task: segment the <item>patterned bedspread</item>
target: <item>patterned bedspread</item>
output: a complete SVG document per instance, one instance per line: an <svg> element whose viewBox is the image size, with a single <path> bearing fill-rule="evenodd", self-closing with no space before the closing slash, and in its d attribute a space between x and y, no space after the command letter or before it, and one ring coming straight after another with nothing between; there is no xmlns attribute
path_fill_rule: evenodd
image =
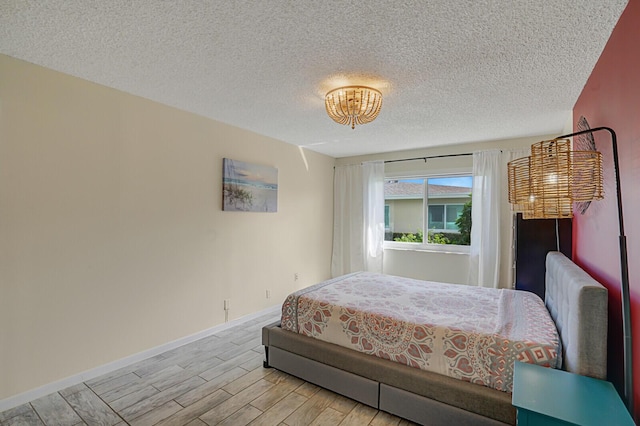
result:
<svg viewBox="0 0 640 426"><path fill-rule="evenodd" d="M515 360L556 368L561 366L560 339L554 323L540 298L529 292L430 282L364 272L360 272L332 279L293 293L285 301L282 308L282 328L400 363L508 392L512 392L513 364Z"/></svg>

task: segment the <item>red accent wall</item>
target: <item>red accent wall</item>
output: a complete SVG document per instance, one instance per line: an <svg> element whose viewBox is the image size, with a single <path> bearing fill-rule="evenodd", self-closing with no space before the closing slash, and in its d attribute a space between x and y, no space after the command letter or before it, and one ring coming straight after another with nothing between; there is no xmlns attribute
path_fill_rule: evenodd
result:
<svg viewBox="0 0 640 426"><path fill-rule="evenodd" d="M574 126L580 116L586 117L591 128L602 126L610 127L617 133L625 232L627 237L631 298L634 372L635 418L640 414L640 322L640 0L630 0L574 107ZM595 134L596 147L603 155L605 200L593 202L585 215L576 215L574 219L573 245L574 261L609 289L609 320L608 363L609 379L622 392L623 377L622 362L622 331L620 289L619 233L612 150L608 131Z"/></svg>

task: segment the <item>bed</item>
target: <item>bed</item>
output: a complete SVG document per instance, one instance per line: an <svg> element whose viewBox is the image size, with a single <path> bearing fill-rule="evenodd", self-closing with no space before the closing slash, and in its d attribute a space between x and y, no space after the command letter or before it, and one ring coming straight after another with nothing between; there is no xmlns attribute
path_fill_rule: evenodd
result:
<svg viewBox="0 0 640 426"><path fill-rule="evenodd" d="M287 330L298 328L298 324L292 324L291 295L283 305L283 320L263 328L262 338L266 354L265 367L275 368L373 407L421 424L436 425L494 425L515 424L515 409L511 404L510 384L502 379L486 383L473 377L451 377L439 372L420 368L401 354L394 362L385 358L385 353L377 354L363 353L350 348L348 342L331 343L317 338L324 338L314 327L323 327L319 321L303 322L308 329L307 335ZM607 290L559 252L549 252L546 261L546 294L544 303L557 330L557 342L550 338L542 341L548 352L538 362L551 367L560 367L568 371L599 378L606 378ZM504 370L512 369L513 356L507 356ZM362 342L346 331L342 333L361 346ZM349 323L349 309L345 309L344 325ZM523 306L517 305L516 312L521 312ZM325 287L325 282L312 287ZM534 360L520 359L526 362L537 362ZM458 289L458 285L444 284ZM538 347L534 352L541 353Z"/></svg>

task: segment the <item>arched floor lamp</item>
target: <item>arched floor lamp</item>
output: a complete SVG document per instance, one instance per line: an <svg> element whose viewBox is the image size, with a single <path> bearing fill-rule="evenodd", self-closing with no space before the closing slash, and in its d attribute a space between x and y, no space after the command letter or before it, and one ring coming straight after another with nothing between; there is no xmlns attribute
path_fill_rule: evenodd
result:
<svg viewBox="0 0 640 426"><path fill-rule="evenodd" d="M611 136L613 152L619 227L619 247L620 257L624 369L624 399L629 412L634 416L632 341L627 246L624 225L617 142L617 137L613 129L606 127L598 127L560 136L550 141L545 141L532 145L532 156L521 158L509 163L508 171L509 185L509 200L514 210L523 212L523 218L555 218L572 217L572 204L576 201L588 201L602 198L601 154L596 151L571 151L566 138L608 130ZM594 183L593 187L588 186L581 188L579 183ZM585 180L585 174L592 178Z"/></svg>

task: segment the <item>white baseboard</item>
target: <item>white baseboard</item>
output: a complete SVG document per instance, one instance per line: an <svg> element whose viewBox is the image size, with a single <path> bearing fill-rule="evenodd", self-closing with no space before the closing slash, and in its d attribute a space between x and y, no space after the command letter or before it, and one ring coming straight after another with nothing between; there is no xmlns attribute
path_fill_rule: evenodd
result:
<svg viewBox="0 0 640 426"><path fill-rule="evenodd" d="M277 305L266 309L228 322L176 340L112 362L97 367L66 378L62 379L5 399L0 400L0 412L2 412L74 385L79 384L111 372L176 348L249 321L253 319L279 310L280 306Z"/></svg>

